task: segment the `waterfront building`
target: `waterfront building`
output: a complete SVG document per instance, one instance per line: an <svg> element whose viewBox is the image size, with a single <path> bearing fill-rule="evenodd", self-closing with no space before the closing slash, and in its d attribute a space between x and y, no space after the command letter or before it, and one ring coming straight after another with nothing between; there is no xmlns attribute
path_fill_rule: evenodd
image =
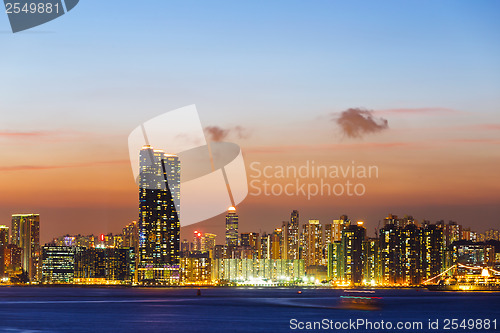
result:
<svg viewBox="0 0 500 333"><path fill-rule="evenodd" d="M180 251L180 161L176 155L168 154L160 150L154 150L151 146L147 145L140 150L139 209L139 257L138 278L141 283L164 283L169 284L176 283L179 277Z"/></svg>
<svg viewBox="0 0 500 333"><path fill-rule="evenodd" d="M74 279L75 283L96 284L107 284L111 283L115 284L124 283L128 284L133 281L135 274L135 254L133 248L91 248L87 249L79 248L75 248L75 274Z"/></svg>
<svg viewBox="0 0 500 333"><path fill-rule="evenodd" d="M302 236L303 250L305 263L306 267L312 265L320 265L322 260L322 241L323 233L322 227L319 220L309 220L308 223L303 225Z"/></svg>
<svg viewBox="0 0 500 333"><path fill-rule="evenodd" d="M407 285L419 285L422 281L423 274L422 261L422 230L416 226L413 222L408 222L401 232L401 283Z"/></svg>
<svg viewBox="0 0 500 333"><path fill-rule="evenodd" d="M62 246L46 245L42 247L42 283L71 283L73 282L75 266L75 253L76 247Z"/></svg>
<svg viewBox="0 0 500 333"><path fill-rule="evenodd" d="M397 222L393 215L389 215L389 218L386 218L387 223L379 231L379 259L381 275L381 283L388 285L392 285L401 283L402 271L401 263L402 249L402 243L401 228L397 226L396 222Z"/></svg>
<svg viewBox="0 0 500 333"><path fill-rule="evenodd" d="M202 236L201 252L202 251L208 251L213 252L214 248L216 244L216 235L212 233L204 233Z"/></svg>
<svg viewBox="0 0 500 333"><path fill-rule="evenodd" d="M366 230L363 226L363 222L359 221L356 225L348 225L342 232L342 241L341 239L344 260L342 269L344 282L356 285L361 284L363 279L363 264L364 260L363 255L363 243L366 237Z"/></svg>
<svg viewBox="0 0 500 333"><path fill-rule="evenodd" d="M214 283L223 281L228 282L247 284L287 283L292 283L303 279L304 275L304 260L266 259L216 259L212 266L212 280Z"/></svg>
<svg viewBox="0 0 500 333"><path fill-rule="evenodd" d="M363 268L363 283L369 285L378 285L381 280L381 269L379 257L379 238L369 238L363 242L363 261L364 259Z"/></svg>
<svg viewBox="0 0 500 333"><path fill-rule="evenodd" d="M271 259L271 237L270 233L269 235L264 232L260 237L260 248L258 252L258 258L261 259Z"/></svg>
<svg viewBox="0 0 500 333"><path fill-rule="evenodd" d="M39 269L40 251L39 230L40 218L39 214L14 214L12 217L11 244L14 244L22 249L22 270L26 272L29 281L32 282L39 280Z"/></svg>
<svg viewBox="0 0 500 333"><path fill-rule="evenodd" d="M6 248L4 253L5 267L6 276L14 276L18 275L22 273L22 252L23 252L21 248L13 244L8 244Z"/></svg>
<svg viewBox="0 0 500 333"><path fill-rule="evenodd" d="M238 232L238 216L236 212L236 208L232 206L227 209L229 210L228 211L226 217L226 229L225 227L226 232L225 237L226 235L226 245L229 247L234 247L239 245Z"/></svg>
<svg viewBox="0 0 500 333"><path fill-rule="evenodd" d="M180 273L180 279L183 284L207 284L211 283L211 260L209 257L208 253L204 252L205 256L191 257L181 258Z"/></svg>
<svg viewBox="0 0 500 333"><path fill-rule="evenodd" d="M228 249L229 248L225 245L215 245L213 252L213 258L216 259L229 259L230 257Z"/></svg>
<svg viewBox="0 0 500 333"><path fill-rule="evenodd" d="M201 251L202 249L202 233L196 230L195 230L193 235L192 250L193 251Z"/></svg>
<svg viewBox="0 0 500 333"><path fill-rule="evenodd" d="M441 227L437 225L425 224L422 229L422 257L421 261L422 265L422 280L426 280L435 276L442 272L443 264L443 254L444 246L443 231Z"/></svg>
<svg viewBox="0 0 500 333"><path fill-rule="evenodd" d="M329 280L337 281L338 283L342 279L343 275L342 269L343 265L343 259L342 246L341 241L333 241L327 245L327 276Z"/></svg>
<svg viewBox="0 0 500 333"><path fill-rule="evenodd" d="M337 220L333 220L331 225L330 242L341 242L342 232L346 227L350 225L350 221L347 215L341 215L339 219Z"/></svg>
<svg viewBox="0 0 500 333"><path fill-rule="evenodd" d="M0 225L0 278L1 278L5 277L6 271L5 258L5 254L7 246L9 243L9 227L8 227L4 225Z"/></svg>

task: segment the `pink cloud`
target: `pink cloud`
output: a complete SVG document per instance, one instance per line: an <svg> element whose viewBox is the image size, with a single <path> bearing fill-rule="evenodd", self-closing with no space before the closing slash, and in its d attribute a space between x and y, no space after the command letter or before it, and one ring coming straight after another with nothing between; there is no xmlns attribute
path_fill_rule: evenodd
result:
<svg viewBox="0 0 500 333"><path fill-rule="evenodd" d="M447 114L454 114L461 113L461 111L449 108L439 107L427 107L423 108L405 108L389 109L377 110L373 112L378 115L397 114L407 114L424 115Z"/></svg>
<svg viewBox="0 0 500 333"><path fill-rule="evenodd" d="M383 143L371 142L369 143L336 144L305 145L270 146L260 146L243 148L243 153L261 153L266 154L295 152L300 151L316 151L339 150L352 150L357 149L361 150L366 149L387 149L403 147L412 147L416 148L423 145L409 142L391 142Z"/></svg>
<svg viewBox="0 0 500 333"><path fill-rule="evenodd" d="M473 126L473 127L479 130L500 130L500 124L480 124Z"/></svg>
<svg viewBox="0 0 500 333"><path fill-rule="evenodd" d="M51 132L38 131L24 132L3 131L0 131L0 137L11 138L28 138L39 137L48 136L52 134Z"/></svg>
<svg viewBox="0 0 500 333"><path fill-rule="evenodd" d="M450 140L451 142L462 143L472 143L491 144L500 144L500 140L498 139L470 139L464 138L466 139L458 139Z"/></svg>
<svg viewBox="0 0 500 333"><path fill-rule="evenodd" d="M99 161L83 163L76 164L60 165L26 165L4 166L0 166L0 171L8 172L9 171L34 171L41 170L64 169L69 168L90 167L104 165L127 164L131 162L128 160L115 160L113 161Z"/></svg>

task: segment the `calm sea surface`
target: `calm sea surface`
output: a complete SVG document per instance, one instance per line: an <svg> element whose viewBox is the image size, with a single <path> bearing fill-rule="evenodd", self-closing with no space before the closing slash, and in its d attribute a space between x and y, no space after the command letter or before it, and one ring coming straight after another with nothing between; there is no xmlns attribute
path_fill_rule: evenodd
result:
<svg viewBox="0 0 500 333"><path fill-rule="evenodd" d="M300 323L328 321L332 325L329 331L350 332L397 332L397 329L359 327L355 329L351 326L345 330L336 330L333 323L362 320L370 321L374 327L381 322L423 322L422 329L399 330L406 332L487 332L500 331L500 292L459 293L455 292L432 292L424 290L378 290L366 296L381 297L379 310L358 310L346 309L341 306L340 297L346 294L341 290L296 288L211 288L201 289L201 296L196 295L197 288L108 288L62 287L0 287L0 332L291 332L312 331L298 329ZM444 330L444 319L481 319L497 320L495 331L492 323L489 330L475 328L471 329ZM428 328L428 321L439 321L439 327L436 331Z"/></svg>

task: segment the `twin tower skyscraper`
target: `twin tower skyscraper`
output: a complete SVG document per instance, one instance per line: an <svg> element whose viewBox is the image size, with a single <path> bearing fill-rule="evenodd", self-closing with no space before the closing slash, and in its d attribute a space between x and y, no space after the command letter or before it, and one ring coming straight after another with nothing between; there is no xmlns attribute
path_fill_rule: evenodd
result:
<svg viewBox="0 0 500 333"><path fill-rule="evenodd" d="M172 154L168 154L161 150L157 150L146 144L140 151L139 196L139 250L138 279L140 283L151 284L161 283L170 284L178 281L179 275L180 253L180 177L181 169L179 157Z"/></svg>

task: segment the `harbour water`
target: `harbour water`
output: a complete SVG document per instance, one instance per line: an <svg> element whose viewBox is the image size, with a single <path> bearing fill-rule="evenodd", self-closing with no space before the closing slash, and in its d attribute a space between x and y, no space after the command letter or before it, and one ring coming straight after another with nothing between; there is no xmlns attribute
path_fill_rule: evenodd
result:
<svg viewBox="0 0 500 333"><path fill-rule="evenodd" d="M341 296L347 295L343 290L314 288L201 288L201 295L197 296L197 288L144 288L96 287L11 287L0 287L0 332L225 332L309 332L314 323L321 323L323 330L316 324L317 331L362 332L378 332L399 331L395 328L380 327L381 321L392 324L421 322L423 326L399 330L407 332L444 332L448 331L471 332L500 331L500 292L433 292L422 289L408 289L376 290L370 293L359 293L360 297L377 297L378 307L372 310L347 308L341 304ZM454 330L443 328L447 320L455 319L465 325ZM353 330L352 321L369 323L373 326L360 326ZM343 329L339 325L350 321L352 326ZM438 329L429 328L429 322L438 323ZM490 321L489 329L484 328L486 318ZM464 320L469 320L469 328ZM479 329L477 323L483 323Z"/></svg>

